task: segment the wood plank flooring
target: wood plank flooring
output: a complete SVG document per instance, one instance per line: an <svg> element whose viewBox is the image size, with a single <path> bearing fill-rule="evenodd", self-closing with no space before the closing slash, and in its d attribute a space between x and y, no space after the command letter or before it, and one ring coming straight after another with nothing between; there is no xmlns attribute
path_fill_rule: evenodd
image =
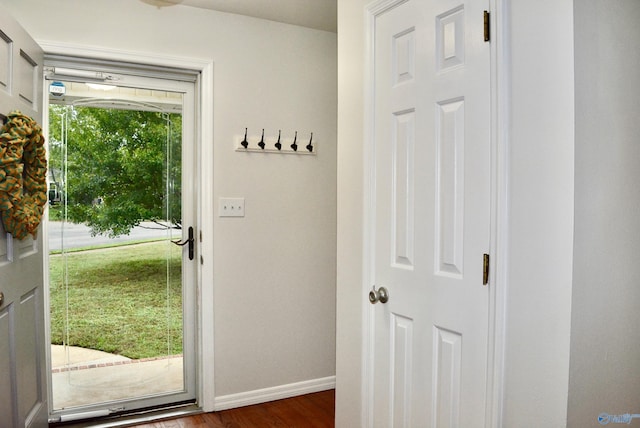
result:
<svg viewBox="0 0 640 428"><path fill-rule="evenodd" d="M136 426L138 428L286 428L333 428L335 412L335 390L330 390L287 399L217 412L196 415L169 420L155 422Z"/></svg>

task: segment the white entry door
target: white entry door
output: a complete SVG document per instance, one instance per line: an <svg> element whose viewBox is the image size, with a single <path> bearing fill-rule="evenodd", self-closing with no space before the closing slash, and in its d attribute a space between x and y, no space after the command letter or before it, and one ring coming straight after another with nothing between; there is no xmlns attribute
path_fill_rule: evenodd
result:
<svg viewBox="0 0 640 428"><path fill-rule="evenodd" d="M44 312L42 234L39 227L37 239L27 238L19 241L7 234L0 223L0 292L4 296L0 305L0 371L2 378L0 385L0 415L2 427L47 427L48 408L47 403ZM0 113L7 116L12 110L17 110L41 123L42 119L42 74L43 52L28 34L0 8Z"/></svg>
<svg viewBox="0 0 640 428"><path fill-rule="evenodd" d="M484 40L483 15L489 4L486 0L410 0L378 2L372 10L373 62L373 133L371 243L370 262L374 301L381 293L380 286L388 292L388 301L371 304L372 357L369 383L371 390L369 408L372 425L378 427L481 427L485 425L489 322L489 290L483 279L484 256L490 248L490 46Z"/></svg>

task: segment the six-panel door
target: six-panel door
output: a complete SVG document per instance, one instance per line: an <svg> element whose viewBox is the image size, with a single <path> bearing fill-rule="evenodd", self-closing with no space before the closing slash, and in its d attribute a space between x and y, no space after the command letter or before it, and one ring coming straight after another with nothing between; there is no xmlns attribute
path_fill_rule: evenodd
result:
<svg viewBox="0 0 640 428"><path fill-rule="evenodd" d="M0 226L0 292L4 297L0 306L0 373L4 374L0 385L0 413L3 427L47 427L48 410L47 405L44 310L42 234L38 233L37 240L30 237L23 240L16 240ZM41 49L25 31L5 12L0 9L0 112L5 116L16 109L42 123L42 72L43 54Z"/></svg>
<svg viewBox="0 0 640 428"><path fill-rule="evenodd" d="M371 409L374 427L483 427L486 404L489 294L482 277L483 254L489 252L490 208L490 49L483 36L483 13L489 2L456 0L379 1L374 12L374 86L373 144L374 156L373 229L371 239L374 246L372 282L389 291L388 303L372 305L374 352L370 383L373 388Z"/></svg>

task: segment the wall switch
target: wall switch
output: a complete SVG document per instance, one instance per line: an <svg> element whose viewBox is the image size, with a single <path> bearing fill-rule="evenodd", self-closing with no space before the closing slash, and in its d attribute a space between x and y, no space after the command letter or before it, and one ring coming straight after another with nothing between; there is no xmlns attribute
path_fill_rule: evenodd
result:
<svg viewBox="0 0 640 428"><path fill-rule="evenodd" d="M244 207L244 198L219 198L219 207L218 211L219 217L244 217L245 210Z"/></svg>

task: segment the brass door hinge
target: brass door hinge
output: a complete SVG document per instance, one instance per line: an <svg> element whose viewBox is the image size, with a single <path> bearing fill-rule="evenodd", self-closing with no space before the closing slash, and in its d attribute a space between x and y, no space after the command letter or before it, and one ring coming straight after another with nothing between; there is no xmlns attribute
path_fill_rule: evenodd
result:
<svg viewBox="0 0 640 428"><path fill-rule="evenodd" d="M484 13L484 41L489 43L490 39L490 14L489 12L485 10Z"/></svg>
<svg viewBox="0 0 640 428"><path fill-rule="evenodd" d="M488 285L489 281L489 277L490 259L489 254L483 254L483 285Z"/></svg>

